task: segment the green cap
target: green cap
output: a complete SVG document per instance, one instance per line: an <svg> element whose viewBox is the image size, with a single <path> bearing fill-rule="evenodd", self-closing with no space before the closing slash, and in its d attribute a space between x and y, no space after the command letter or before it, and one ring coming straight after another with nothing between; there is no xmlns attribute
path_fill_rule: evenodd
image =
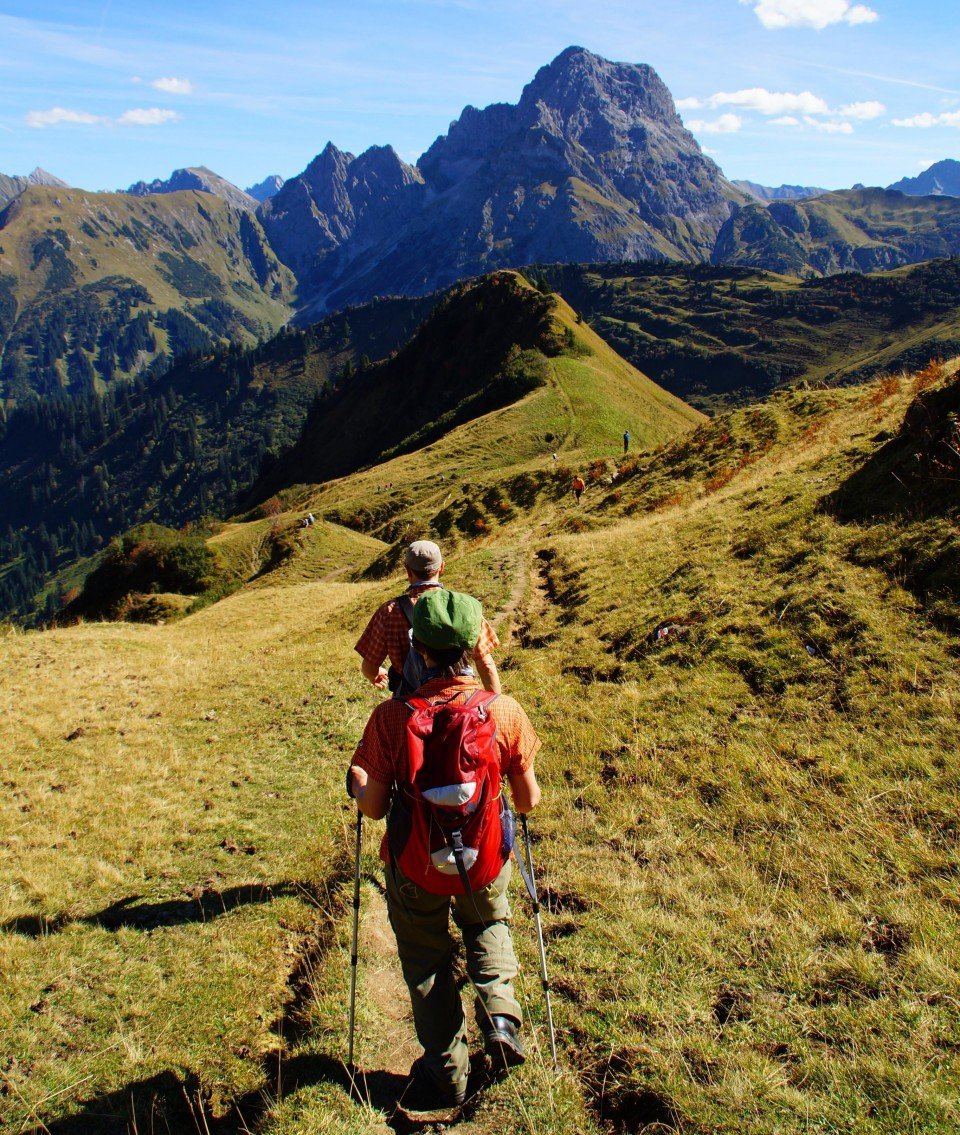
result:
<svg viewBox="0 0 960 1135"><path fill-rule="evenodd" d="M453 649L469 650L475 646L479 638L482 622L482 607L478 600L469 595L442 589L428 591L419 598L414 607L412 623L413 636L426 647L444 650Z"/></svg>

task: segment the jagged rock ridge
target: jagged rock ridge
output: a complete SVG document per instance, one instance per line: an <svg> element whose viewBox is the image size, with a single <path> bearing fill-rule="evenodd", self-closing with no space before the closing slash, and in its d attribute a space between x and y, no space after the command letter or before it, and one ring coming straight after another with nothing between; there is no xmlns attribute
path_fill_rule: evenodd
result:
<svg viewBox="0 0 960 1135"><path fill-rule="evenodd" d="M829 191L823 188L784 184L777 187L770 187L747 180L737 179L732 182L745 193L759 201L788 200L802 200L821 195Z"/></svg>
<svg viewBox="0 0 960 1135"><path fill-rule="evenodd" d="M132 185L125 191L129 194L142 197L156 194L163 194L186 190L197 190L209 193L222 198L232 205L253 212L258 204L258 200L204 166L176 169L167 180L155 179L151 182L140 181Z"/></svg>
<svg viewBox="0 0 960 1135"><path fill-rule="evenodd" d="M718 231L745 197L704 154L677 114L669 91L650 66L608 62L576 46L568 49L535 75L516 105L496 104L481 110L469 107L411 168L388 147L376 147L355 158L331 145L258 212L279 257L298 274L305 316L384 293L420 294L490 269L544 260L575 261L664 258L698 261L709 259Z"/></svg>
<svg viewBox="0 0 960 1135"><path fill-rule="evenodd" d="M908 195L928 195L960 197L960 162L953 159L946 159L935 163L916 177L905 177L889 186L889 189L899 191Z"/></svg>

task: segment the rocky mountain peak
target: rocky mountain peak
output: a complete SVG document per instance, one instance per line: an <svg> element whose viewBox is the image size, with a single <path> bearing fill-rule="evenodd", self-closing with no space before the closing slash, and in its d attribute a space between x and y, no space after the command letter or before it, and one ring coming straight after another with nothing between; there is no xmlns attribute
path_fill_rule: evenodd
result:
<svg viewBox="0 0 960 1135"><path fill-rule="evenodd" d="M39 167L35 167L34 169L25 179L29 184L52 187L69 188L68 183L58 177Z"/></svg>
<svg viewBox="0 0 960 1135"><path fill-rule="evenodd" d="M553 119L577 126L593 116L638 118L673 119L677 114L668 88L649 65L610 62L580 47L570 47L538 71L521 95L519 109L524 110L538 105L551 112Z"/></svg>
<svg viewBox="0 0 960 1135"><path fill-rule="evenodd" d="M405 163L390 144L382 146L371 146L350 164L350 175L358 181L372 178L398 187L422 180L417 168Z"/></svg>
<svg viewBox="0 0 960 1135"><path fill-rule="evenodd" d="M909 195L960 196L960 162L953 159L945 159L935 163L916 177L906 177L887 187Z"/></svg>
<svg viewBox="0 0 960 1135"><path fill-rule="evenodd" d="M246 189L245 192L256 201L263 202L274 196L282 187L284 183L284 179L279 175L270 175L262 181Z"/></svg>

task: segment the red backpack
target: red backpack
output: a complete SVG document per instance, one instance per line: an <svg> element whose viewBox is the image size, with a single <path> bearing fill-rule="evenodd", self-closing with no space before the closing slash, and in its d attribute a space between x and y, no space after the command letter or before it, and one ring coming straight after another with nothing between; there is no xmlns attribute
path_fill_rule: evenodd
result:
<svg viewBox="0 0 960 1135"><path fill-rule="evenodd" d="M392 860L407 878L431 893L447 895L471 893L488 885L499 874L513 847L513 817L501 791L500 763L495 724L488 708L497 695L477 690L465 703L441 702L434 704L416 697L406 703L411 712L407 725L407 771L398 784L386 831Z"/></svg>

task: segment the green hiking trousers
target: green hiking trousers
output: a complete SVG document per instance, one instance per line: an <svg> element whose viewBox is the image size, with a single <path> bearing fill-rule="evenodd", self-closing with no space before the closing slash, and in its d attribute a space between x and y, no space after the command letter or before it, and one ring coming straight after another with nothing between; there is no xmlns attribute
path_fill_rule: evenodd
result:
<svg viewBox="0 0 960 1135"><path fill-rule="evenodd" d="M410 995L417 1037L424 1050L424 1068L439 1084L465 1088L469 1067L465 1017L453 971L454 944L449 932L450 896L430 894L389 865L385 868L388 912L395 935L402 972ZM510 911L507 894L511 865L509 859L494 880L486 887L469 895L453 896L453 917L463 937L467 970L475 987L477 1023L482 1032L490 1016L503 1015L522 1022L521 1008L514 995L512 982L519 970L509 927Z"/></svg>

